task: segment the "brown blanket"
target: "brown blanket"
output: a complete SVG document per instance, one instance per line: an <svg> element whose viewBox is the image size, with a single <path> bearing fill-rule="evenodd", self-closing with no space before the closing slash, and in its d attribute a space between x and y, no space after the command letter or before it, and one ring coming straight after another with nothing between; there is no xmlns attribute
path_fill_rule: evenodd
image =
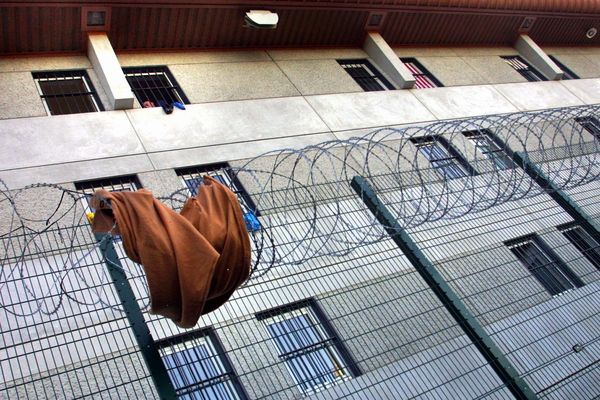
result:
<svg viewBox="0 0 600 400"><path fill-rule="evenodd" d="M127 256L144 267L150 291L151 312L170 318L180 327L189 328L194 326L201 315L211 312L226 302L232 294L249 276L251 257L249 240L240 206L235 194L211 177L206 176L195 197L189 198L179 214L155 199L149 191L143 189L136 192L109 192L105 190L96 191L91 204L96 210L93 225L93 232L109 232L116 222L117 230L111 232L121 235Z"/></svg>

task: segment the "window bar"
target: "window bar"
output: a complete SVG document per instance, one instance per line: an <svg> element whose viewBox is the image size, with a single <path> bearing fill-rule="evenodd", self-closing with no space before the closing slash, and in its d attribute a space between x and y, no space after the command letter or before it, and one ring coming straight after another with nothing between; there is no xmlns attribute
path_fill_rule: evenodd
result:
<svg viewBox="0 0 600 400"><path fill-rule="evenodd" d="M600 245L584 230L579 226L575 224L569 224L565 226L559 227L559 229L563 234L583 255L590 263L598 269L600 269Z"/></svg>
<svg viewBox="0 0 600 400"><path fill-rule="evenodd" d="M563 72L563 79L566 80L580 79L580 77L574 73L571 69L568 68L562 63L554 56L552 55L548 55L548 56Z"/></svg>
<svg viewBox="0 0 600 400"><path fill-rule="evenodd" d="M91 83L89 76L85 70L77 71L63 71L33 72L32 75L36 83L37 88L46 110L51 115L56 115L100 111L104 111L103 107Z"/></svg>
<svg viewBox="0 0 600 400"><path fill-rule="evenodd" d="M547 81L547 78L540 73L519 56L502 56L502 58L518 72L528 81Z"/></svg>

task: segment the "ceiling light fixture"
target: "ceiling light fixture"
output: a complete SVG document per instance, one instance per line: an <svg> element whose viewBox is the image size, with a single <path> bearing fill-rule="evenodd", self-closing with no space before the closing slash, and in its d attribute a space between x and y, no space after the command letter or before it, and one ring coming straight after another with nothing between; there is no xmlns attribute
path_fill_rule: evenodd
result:
<svg viewBox="0 0 600 400"><path fill-rule="evenodd" d="M245 26L254 28L263 29L274 29L277 27L278 19L278 14L267 10L251 10L246 13L244 18Z"/></svg>
<svg viewBox="0 0 600 400"><path fill-rule="evenodd" d="M598 31L597 28L593 27L586 32L586 37L589 39L591 39L595 37Z"/></svg>

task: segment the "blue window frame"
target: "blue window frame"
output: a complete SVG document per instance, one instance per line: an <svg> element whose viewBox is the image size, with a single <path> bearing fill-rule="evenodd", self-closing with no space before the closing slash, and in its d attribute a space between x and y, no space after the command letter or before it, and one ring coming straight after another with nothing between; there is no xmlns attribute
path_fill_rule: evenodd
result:
<svg viewBox="0 0 600 400"><path fill-rule="evenodd" d="M583 286L583 282L538 236L534 234L523 238L515 239L505 243L513 253L551 295L557 295L569 290Z"/></svg>
<svg viewBox="0 0 600 400"><path fill-rule="evenodd" d="M510 157L493 139L490 132L486 129L470 131L462 132L465 137L472 142L478 151L479 151L492 161L498 170L504 170L513 168L514 165Z"/></svg>
<svg viewBox="0 0 600 400"><path fill-rule="evenodd" d="M456 150L454 147L443 138L437 135L414 138L410 138L411 142L415 145L420 153L424 155L441 177L445 179L455 179L471 175L476 175L476 172Z"/></svg>
<svg viewBox="0 0 600 400"><path fill-rule="evenodd" d="M179 399L233 400L246 399L246 395L241 386L234 371L225 354L223 348L212 329L207 328L201 330L161 340L157 342L160 354Z"/></svg>
<svg viewBox="0 0 600 400"><path fill-rule="evenodd" d="M306 395L314 393L337 384L358 375L358 371L351 361L351 357L343 347L327 322L325 317L313 301L308 300L256 315L262 321L274 343L280 359L284 361L287 368L302 394Z"/></svg>

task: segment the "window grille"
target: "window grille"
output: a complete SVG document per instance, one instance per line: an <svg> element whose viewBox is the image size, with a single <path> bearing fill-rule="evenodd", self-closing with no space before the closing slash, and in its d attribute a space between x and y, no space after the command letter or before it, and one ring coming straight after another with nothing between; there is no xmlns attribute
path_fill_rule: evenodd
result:
<svg viewBox="0 0 600 400"><path fill-rule="evenodd" d="M503 149L499 147L497 143L495 143L489 131L484 129L484 130L467 131L462 134L469 139L479 151L492 161L498 170L504 170L513 168L514 165L510 157Z"/></svg>
<svg viewBox="0 0 600 400"><path fill-rule="evenodd" d="M85 196L86 206L90 212L89 202L92 196L97 189L105 189L105 190L118 192L125 191L136 191L142 187L136 175L128 175L130 176L125 176L106 178L95 180L75 182L75 189L89 196Z"/></svg>
<svg viewBox="0 0 600 400"><path fill-rule="evenodd" d="M572 70L568 68L555 57L549 54L549 58L562 70L564 74L562 79L565 80L580 79L578 75L575 74Z"/></svg>
<svg viewBox="0 0 600 400"><path fill-rule="evenodd" d="M355 60L337 60L338 62L346 71L361 87L365 91L372 91L393 90L394 88L372 64L367 59L357 59Z"/></svg>
<svg viewBox="0 0 600 400"><path fill-rule="evenodd" d="M535 235L531 235L527 237L513 240L505 243L521 262L551 295L557 295L572 289L583 286L583 282L564 264L560 258Z"/></svg>
<svg viewBox="0 0 600 400"><path fill-rule="evenodd" d="M545 81L548 79L535 69L522 58L519 56L501 56L501 58L520 74L528 81Z"/></svg>
<svg viewBox="0 0 600 400"><path fill-rule="evenodd" d="M402 62L409 70L415 78L416 82L414 87L418 89L430 88L439 87L443 87L443 84L436 78L419 62L414 58L399 58Z"/></svg>
<svg viewBox="0 0 600 400"><path fill-rule="evenodd" d="M104 109L100 100L90 80L89 76L85 70L75 70L73 71L59 71L33 72L32 75L36 83L37 88L44 105L49 115L56 115L103 111Z"/></svg>
<svg viewBox="0 0 600 400"><path fill-rule="evenodd" d="M156 66L152 67L131 67L123 68L123 71L130 86L139 103L143 107L159 107L161 102L171 105L175 102L189 104L189 101L176 81L174 77L166 66Z"/></svg>
<svg viewBox="0 0 600 400"><path fill-rule="evenodd" d="M447 141L439 136L424 136L426 137L412 138L411 142L415 144L420 153L424 155L430 162L433 168L445 179L455 179L476 174L475 170L463 158Z"/></svg>
<svg viewBox="0 0 600 400"><path fill-rule="evenodd" d="M244 187L235 175L228 163L219 163L213 164L183 168L176 170L177 175L180 176L186 188L188 189L191 196L195 196L197 193L198 186L202 184L204 175L209 175L227 187L236 194L242 208L243 213L252 212L255 216L260 216L260 212L256 208L256 206Z"/></svg>
<svg viewBox="0 0 600 400"><path fill-rule="evenodd" d="M236 400L243 400L247 397L222 346L212 328L205 328L197 331L176 336L155 342L156 344L179 399Z"/></svg>
<svg viewBox="0 0 600 400"><path fill-rule="evenodd" d="M589 262L597 268L600 269L600 244L583 229L578 224L566 224L568 225L559 226L558 228L563 235L580 251Z"/></svg>
<svg viewBox="0 0 600 400"><path fill-rule="evenodd" d="M306 395L312 394L357 376L358 372L353 365L348 363L351 359L327 322L326 318L313 301L309 300L292 304L273 310L258 314L257 318L263 322L267 331L274 343L280 359L284 361L287 368L302 394Z"/></svg>
<svg viewBox="0 0 600 400"><path fill-rule="evenodd" d="M584 129L593 135L596 139L600 140L600 121L596 117L590 116L582 117L575 118L575 121L579 123Z"/></svg>

